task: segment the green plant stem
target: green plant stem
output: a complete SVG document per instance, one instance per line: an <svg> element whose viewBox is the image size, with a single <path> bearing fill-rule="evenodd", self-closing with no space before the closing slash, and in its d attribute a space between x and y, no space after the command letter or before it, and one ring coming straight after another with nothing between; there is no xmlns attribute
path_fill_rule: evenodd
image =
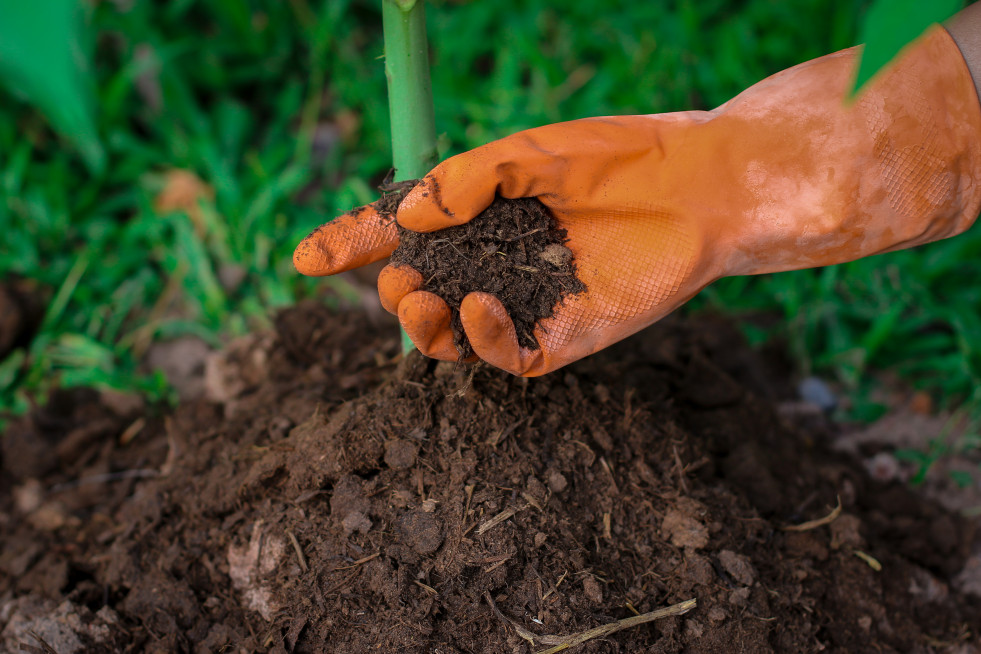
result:
<svg viewBox="0 0 981 654"><path fill-rule="evenodd" d="M422 178L437 162L435 125L430 76L424 5L422 0L382 0L385 49L385 68L388 85L395 181ZM403 331L402 336L403 351L408 352L414 346Z"/></svg>

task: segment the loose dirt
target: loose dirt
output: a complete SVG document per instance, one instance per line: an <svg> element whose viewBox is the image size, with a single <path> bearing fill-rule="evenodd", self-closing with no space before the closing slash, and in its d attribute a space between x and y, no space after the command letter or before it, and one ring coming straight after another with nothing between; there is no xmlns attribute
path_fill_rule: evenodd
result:
<svg viewBox="0 0 981 654"><path fill-rule="evenodd" d="M462 360L474 354L460 320L459 309L463 298L469 293L479 291L491 293L501 301L515 325L519 345L538 350L539 345L533 333L537 322L553 315L555 309L567 295L585 291L586 287L577 276L573 253L566 246L566 231L557 225L546 207L536 198L509 199L497 197L491 205L474 219L466 224L426 234L399 228L400 245L392 255L391 263L409 265L421 273L424 281L422 288L443 298L451 308L454 338ZM403 198L418 182L402 182L396 192L384 196L377 206L380 213L394 214Z"/></svg>
<svg viewBox="0 0 981 654"><path fill-rule="evenodd" d="M37 285L27 280L12 279L0 281L0 359L5 358L14 348L27 346L40 323L44 313L46 290L37 288Z"/></svg>
<svg viewBox="0 0 981 654"><path fill-rule="evenodd" d="M548 649L541 635L565 636L690 599L698 601L691 611L594 639L569 652L978 652L979 601L951 584L976 542L974 524L913 495L901 484L872 482L858 462L826 450L822 433L794 428L780 420L771 400L793 385L746 349L724 322L667 320L621 344L541 379L515 378L499 371L398 356L395 325L373 329L360 313L335 314L309 303L280 314L275 334L245 338L207 365L222 402L188 401L172 413L148 411L120 396L71 391L4 431L0 483L0 647L12 652L285 652L526 653ZM783 528L826 516L841 498L842 512L834 521L805 532Z"/></svg>

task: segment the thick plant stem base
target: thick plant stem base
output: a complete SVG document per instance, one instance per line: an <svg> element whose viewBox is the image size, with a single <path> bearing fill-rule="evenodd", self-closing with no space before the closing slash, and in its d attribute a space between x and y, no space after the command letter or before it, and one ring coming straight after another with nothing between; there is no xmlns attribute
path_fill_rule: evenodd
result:
<svg viewBox="0 0 981 654"><path fill-rule="evenodd" d="M424 2L408 0L382 0L386 74L388 85L395 181L422 178L437 162L436 141L425 18ZM403 351L409 352L414 346L403 331L402 340Z"/></svg>

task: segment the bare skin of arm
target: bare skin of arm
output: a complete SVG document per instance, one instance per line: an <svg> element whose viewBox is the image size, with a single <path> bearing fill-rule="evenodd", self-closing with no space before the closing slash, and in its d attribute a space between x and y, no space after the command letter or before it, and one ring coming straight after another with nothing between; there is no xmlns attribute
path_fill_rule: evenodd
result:
<svg viewBox="0 0 981 654"><path fill-rule="evenodd" d="M981 96L981 2L976 2L963 10L946 22L945 27L958 46L967 64L975 84L975 88L979 90Z"/></svg>

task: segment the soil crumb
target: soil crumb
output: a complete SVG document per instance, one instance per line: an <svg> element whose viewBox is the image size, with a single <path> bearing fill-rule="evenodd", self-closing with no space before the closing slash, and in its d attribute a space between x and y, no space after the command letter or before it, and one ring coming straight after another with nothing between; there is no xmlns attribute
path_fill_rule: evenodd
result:
<svg viewBox="0 0 981 654"><path fill-rule="evenodd" d="M491 293L501 301L514 323L519 345L531 349L538 349L539 345L533 333L537 322L554 314L555 309L567 295L585 291L586 287L577 276L573 253L566 246L567 231L558 226L546 207L536 198L509 199L497 197L487 209L466 224L427 234L418 233L399 227L400 244L391 257L391 263L410 265L421 273L424 280L422 288L443 298L451 308L455 343L463 360L474 354L460 320L460 304L467 294L477 291ZM402 199L419 181L415 180L385 187L395 191L384 196L376 206L379 212L394 215Z"/></svg>
<svg viewBox="0 0 981 654"><path fill-rule="evenodd" d="M784 422L769 398L795 385L769 370L726 322L670 319L557 373L529 380L486 367L466 368L412 354L400 358L396 323L374 327L361 312L336 313L310 302L278 315L275 334L254 337L225 359L225 376L249 380L165 413L95 391L63 391L47 406L10 425L0 437L0 652L170 652L530 654L550 647L542 636L567 636L695 598L698 606L687 613L619 631L568 650L572 654L653 653L978 652L981 617L980 587L963 581L981 544L976 520L951 513L897 483L871 480L860 461L830 450L825 436ZM783 529L825 516L841 501L842 512L833 523L803 532ZM255 360L263 360L263 375L248 372Z"/></svg>

